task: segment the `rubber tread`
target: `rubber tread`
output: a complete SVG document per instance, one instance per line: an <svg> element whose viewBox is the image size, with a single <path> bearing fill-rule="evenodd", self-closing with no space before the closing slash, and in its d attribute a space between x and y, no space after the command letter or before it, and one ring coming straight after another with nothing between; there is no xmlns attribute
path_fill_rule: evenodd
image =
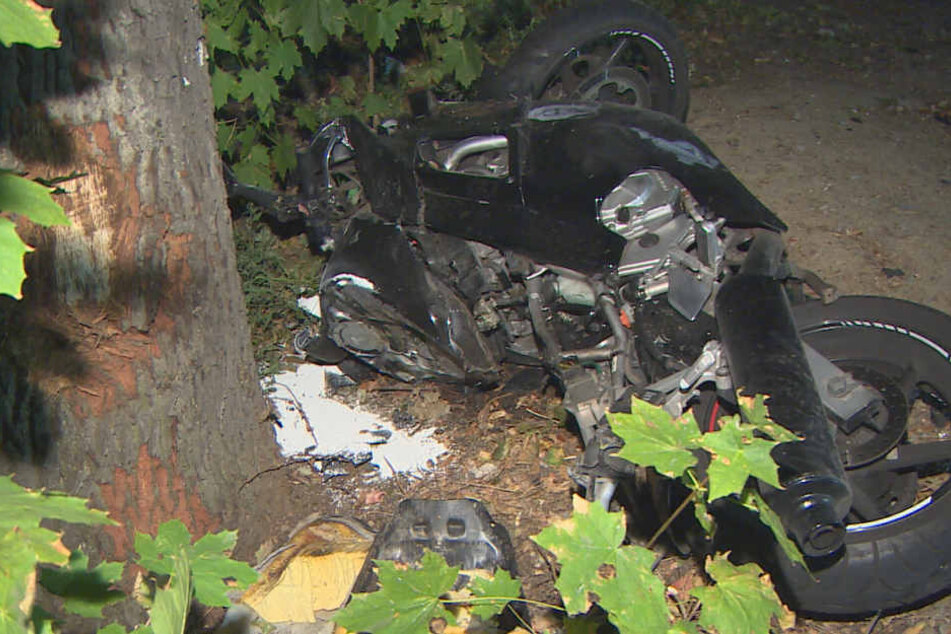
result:
<svg viewBox="0 0 951 634"><path fill-rule="evenodd" d="M539 98L552 74L567 52L612 31L625 29L646 33L663 48L673 67L674 79L665 93L663 103L653 104L652 109L664 112L685 121L689 104L689 86L687 58L683 44L670 23L663 16L646 6L629 0L602 0L595 2L586 2L553 15L527 36L498 74L482 81L477 91L479 99L503 99L522 97Z"/></svg>
<svg viewBox="0 0 951 634"><path fill-rule="evenodd" d="M782 556L774 556L774 577L785 601L801 612L823 616L852 617L911 608L948 593L951 585L951 488L950 484L943 487L930 506L910 516L879 527L847 534L844 553L828 567L816 566L812 573L816 580ZM927 307L904 301L883 297L844 297L826 307L816 302L793 308L800 329L835 320L865 320L903 327L923 335L947 350L951 350L951 317ZM940 357L938 352L905 336L907 353L917 356ZM939 378L943 381L937 387L946 395L951 394L951 363ZM882 330L880 334L890 337L895 334Z"/></svg>

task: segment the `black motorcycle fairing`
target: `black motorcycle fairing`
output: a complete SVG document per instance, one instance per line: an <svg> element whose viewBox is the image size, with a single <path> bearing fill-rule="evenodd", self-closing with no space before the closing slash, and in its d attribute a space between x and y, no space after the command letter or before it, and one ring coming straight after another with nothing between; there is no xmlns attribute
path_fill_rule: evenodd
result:
<svg viewBox="0 0 951 634"><path fill-rule="evenodd" d="M427 226L437 231L449 233L524 254L543 264L554 264L593 275L617 263L623 250L624 241L621 237L609 232L597 223L578 223L546 215L543 211L522 205L501 205L442 193L426 189L423 194L426 205L425 219Z"/></svg>
<svg viewBox="0 0 951 634"><path fill-rule="evenodd" d="M415 139L412 135L381 136L367 127L364 123L355 117L345 119L347 136L357 158L356 163L364 195L370 203L374 214L387 221L417 224L420 210L420 199L414 173Z"/></svg>
<svg viewBox="0 0 951 634"><path fill-rule="evenodd" d="M575 218L577 222L596 222L596 205L630 173L649 168L664 170L680 181L700 204L735 227L756 227L785 232L787 226L742 184L701 140L679 121L661 113L613 104L595 104L588 115L577 113L558 119L544 114L543 108L565 107L552 105L536 107L527 112L528 150L522 168L521 180L526 204L554 217Z"/></svg>
<svg viewBox="0 0 951 634"><path fill-rule="evenodd" d="M410 236L397 226L373 219L353 218L341 243L325 265L320 288L325 333L338 345L383 372L404 380L436 379L477 384L489 384L497 380L498 363L476 325L470 309L446 283L429 272L425 264L412 248Z"/></svg>
<svg viewBox="0 0 951 634"><path fill-rule="evenodd" d="M423 224L435 230L524 253L541 262L561 265L591 274L618 264L625 241L600 224L596 213L602 199L629 174L646 168L663 169L678 179L702 206L734 227L760 227L783 232L787 226L756 198L689 129L675 119L656 112L612 104L487 104L444 105L438 114L418 120L388 136L379 136L354 118L347 121L348 137L354 149L365 193L375 213L388 221L412 225ZM504 135L508 140L509 174L503 178L445 170L429 161L421 148L433 140L450 141L486 135Z"/></svg>

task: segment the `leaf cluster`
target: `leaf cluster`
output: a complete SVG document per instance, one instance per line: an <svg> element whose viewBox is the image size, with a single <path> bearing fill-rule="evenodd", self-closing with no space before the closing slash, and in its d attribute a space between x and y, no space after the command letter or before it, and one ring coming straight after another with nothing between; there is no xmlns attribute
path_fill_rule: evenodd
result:
<svg viewBox="0 0 951 634"><path fill-rule="evenodd" d="M631 413L608 414L612 429L625 443L616 455L621 458L646 467L651 467L666 477L680 480L690 489L696 518L709 533L714 528L707 510L707 503L723 499L741 505L754 512L771 531L783 550L792 560L804 565L801 553L787 535L777 515L769 508L750 478L754 478L779 489L778 468L771 456L772 449L780 443L797 441L799 437L769 419L764 396L740 398L740 414L720 418L718 431L702 433L692 414L688 412L675 420L662 408L637 399L632 400ZM708 457L705 476L699 479L696 472L701 453Z"/></svg>
<svg viewBox="0 0 951 634"><path fill-rule="evenodd" d="M379 58L398 73L382 67L383 74L401 75L402 88L428 86L450 79L468 87L482 71L482 51L468 25L463 1L454 0L315 0L306 3L293 0L202 0L206 31L206 41L212 64L212 88L219 121L218 144L240 181L264 186L271 183L273 173L282 178L295 166L295 125L313 132L321 122L351 111L373 116L399 111L400 88L376 83L375 59ZM329 89L321 96L290 107L281 105L287 96L310 81L315 69L333 67L335 58L355 58L366 65L360 85L350 69L330 81ZM422 49L419 58L405 65L392 54L406 38Z"/></svg>
<svg viewBox="0 0 951 634"><path fill-rule="evenodd" d="M88 558L80 551L69 551L60 541L60 533L40 525L45 519L84 524L116 524L101 511L86 508L87 500L56 493L31 491L16 484L10 476L0 476L0 634L44 634L52 632L53 617L33 603L37 582L48 592L61 598L64 612L88 618L102 618L104 606L125 599L125 594L116 588L125 566L120 562L104 562L90 568ZM178 519L161 524L155 538L141 534L136 534L135 543L139 564L150 573L141 600L150 611L149 623L135 628L132 634L183 634L192 599L209 606L227 606L231 604L226 592L245 587L256 580L257 574L249 565L231 559L228 554L235 545L236 532L228 531L205 535L193 543L191 534ZM112 623L101 629L98 634L126 634L125 627Z"/></svg>
<svg viewBox="0 0 951 634"><path fill-rule="evenodd" d="M40 226L68 225L69 221L60 205L51 198L52 188L43 185L8 171L0 170L0 294L6 294L18 299L22 296L21 291L22 284L26 277L24 265L24 255L34 249L23 241L16 229L16 218L21 217Z"/></svg>
<svg viewBox="0 0 951 634"><path fill-rule="evenodd" d="M676 609L661 579L654 574L655 554L647 548L624 543L626 535L624 513L610 513L601 506L576 498L573 516L547 527L532 540L556 556L560 569L555 586L561 596L568 619L565 631L593 631L585 617L596 603L620 634L699 633L698 625L708 632L767 634L772 618L786 615L767 575L754 563L736 566L723 554L708 559L705 567L713 585L691 589L689 594L700 607L697 623L683 615L695 613ZM661 408L634 399L630 413L608 415L613 431L626 442L616 456L653 468L668 477L681 479L692 491L700 524L713 528L706 513L706 502L722 498L756 511L790 555L802 562L801 555L785 534L778 519L748 480L753 477L779 486L776 466L768 454L777 443L796 441L796 437L770 420L762 395L740 402L741 415L720 419L720 431L702 434L691 414L675 420ZM418 568L400 568L392 562L378 561L380 591L356 596L335 621L349 631L394 634L425 631L435 617L452 623L448 595L460 570L448 567L440 556L427 552ZM492 603L492 615L508 602L519 601L519 583L500 570L491 589L473 593ZM697 478L699 455L706 453L709 461L705 477Z"/></svg>
<svg viewBox="0 0 951 634"><path fill-rule="evenodd" d="M0 633L26 632L37 579L37 564L67 565L70 560L70 552L60 541L61 533L39 525L43 519L51 519L83 524L114 524L103 512L86 508L86 500L56 493L31 491L17 485L10 476L0 476Z"/></svg>
<svg viewBox="0 0 951 634"><path fill-rule="evenodd" d="M431 630L429 625L435 620L442 620L451 625L457 624L456 614L448 608L468 607L470 613L485 622L501 612L510 601L518 600L521 590L521 581L512 578L505 570L498 570L491 578L472 577L465 592L461 594L452 592L460 573L460 567L449 566L441 555L427 550L417 566L409 567L383 560L374 561L380 586L378 591L354 595L349 604L335 616L335 623L351 632L372 632L376 634L414 634Z"/></svg>

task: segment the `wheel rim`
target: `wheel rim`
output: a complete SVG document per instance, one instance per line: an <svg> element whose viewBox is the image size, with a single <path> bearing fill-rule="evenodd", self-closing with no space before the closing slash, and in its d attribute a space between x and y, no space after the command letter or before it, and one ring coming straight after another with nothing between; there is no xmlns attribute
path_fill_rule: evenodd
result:
<svg viewBox="0 0 951 634"><path fill-rule="evenodd" d="M587 42L566 53L536 97L555 100L588 100L607 101L663 110L668 106L670 91L675 82L674 69L668 53L661 44L648 35L633 30L619 30Z"/></svg>
<svg viewBox="0 0 951 634"><path fill-rule="evenodd" d="M951 444L948 431L951 385L913 369L913 365L868 358L862 354L830 356L831 361L877 392L883 399L889 419L878 433L870 433L869 427L855 431L865 438L848 439L840 429L837 439L847 469L846 473L853 490L853 505L846 528L848 533L855 534L884 527L912 516L928 508L951 489ZM903 336L908 347L924 344L931 360L921 367L951 367L951 354L939 343L919 332L876 321L843 321L821 325L801 333L808 344L813 334L854 334L868 338L879 336ZM866 344L870 350L888 350L887 345L871 346Z"/></svg>

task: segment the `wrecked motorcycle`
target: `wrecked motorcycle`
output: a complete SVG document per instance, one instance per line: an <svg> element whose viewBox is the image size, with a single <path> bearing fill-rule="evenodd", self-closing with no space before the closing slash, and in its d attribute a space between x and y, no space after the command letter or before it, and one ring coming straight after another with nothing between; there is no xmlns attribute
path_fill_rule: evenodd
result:
<svg viewBox="0 0 951 634"><path fill-rule="evenodd" d="M921 305L879 297L836 297L835 289L788 260L781 237L787 226L746 188L692 132L671 116L616 104L515 102L450 105L378 134L353 118L328 124L300 156L300 198L282 197L232 183L231 194L255 200L280 219L302 221L318 244L334 241L320 281L321 334L304 346L314 360L360 364L405 381L438 380L488 387L499 381L505 363L543 368L558 382L586 449L572 474L589 498L607 505L636 469L612 457L620 446L604 416L637 396L679 415L691 407L704 429L715 428L718 413L736 411L737 392L767 395L771 418L804 439L775 449L783 489L769 491L767 499L809 562L809 573L764 547L782 597L795 609L823 616L850 615L906 608L946 592L951 582L950 441L941 440L951 417L951 317Z"/></svg>

